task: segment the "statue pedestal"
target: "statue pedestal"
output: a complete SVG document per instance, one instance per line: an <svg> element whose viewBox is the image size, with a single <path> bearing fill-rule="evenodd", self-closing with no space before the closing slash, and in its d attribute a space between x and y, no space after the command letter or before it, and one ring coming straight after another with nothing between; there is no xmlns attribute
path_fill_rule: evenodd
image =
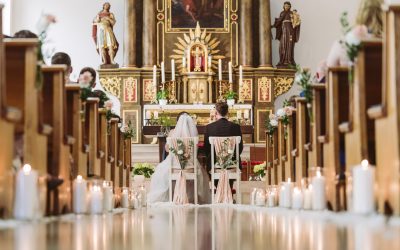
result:
<svg viewBox="0 0 400 250"><path fill-rule="evenodd" d="M119 68L119 64L118 63L116 64L103 64L98 67L101 69L117 69Z"/></svg>

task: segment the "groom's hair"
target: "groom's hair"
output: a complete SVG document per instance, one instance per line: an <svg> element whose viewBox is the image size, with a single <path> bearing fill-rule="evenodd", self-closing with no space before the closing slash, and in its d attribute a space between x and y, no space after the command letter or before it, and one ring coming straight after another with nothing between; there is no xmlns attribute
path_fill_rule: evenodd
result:
<svg viewBox="0 0 400 250"><path fill-rule="evenodd" d="M228 113L228 106L226 102L218 102L216 105L216 110L221 116L225 117Z"/></svg>

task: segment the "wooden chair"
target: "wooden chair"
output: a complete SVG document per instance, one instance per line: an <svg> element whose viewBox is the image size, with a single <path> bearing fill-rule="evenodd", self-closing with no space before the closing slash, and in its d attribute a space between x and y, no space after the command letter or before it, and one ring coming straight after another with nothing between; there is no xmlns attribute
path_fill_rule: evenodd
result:
<svg viewBox="0 0 400 250"><path fill-rule="evenodd" d="M296 100L296 136L295 147L291 153L294 158L295 162L295 171L296 173L295 180L297 183L301 183L301 180L307 176L307 154L305 146L308 137L309 127L306 122L307 120L307 106L306 99L302 97L298 97L294 100Z"/></svg>
<svg viewBox="0 0 400 250"><path fill-rule="evenodd" d="M83 104L80 97L80 86L77 84L66 84L65 88L66 92L67 105L66 112L67 120L66 124L67 128L67 134L71 135L75 139L71 149L71 154L73 159L72 178L75 178L79 175L86 179L88 178L87 173L88 165L88 161L89 145L84 136L85 124L85 119L82 115L82 108L87 104Z"/></svg>
<svg viewBox="0 0 400 250"><path fill-rule="evenodd" d="M0 144L0 218L7 218L12 215L13 193L13 188L9 188L14 186L11 166L14 155L14 133L16 124L21 121L22 115L21 110L14 107L9 106L6 100L7 90L6 91L5 72L5 60L4 54L5 54L3 41L0 36L0 137L2 142ZM2 34L2 13L3 5L0 4L0 34Z"/></svg>
<svg viewBox="0 0 400 250"><path fill-rule="evenodd" d="M348 120L340 125L340 132L345 133L346 163L346 170L350 171L352 167L360 164L362 160L366 159L373 164L375 164L375 131L374 120L368 119L367 110L370 106L376 105L381 102L382 60L382 41L377 39L373 40L363 41L355 63L354 78L354 82L351 86L350 99L349 116Z"/></svg>
<svg viewBox="0 0 400 250"><path fill-rule="evenodd" d="M110 124L109 145L109 160L111 164L111 179L113 182L114 187L118 187L120 186L119 179L119 173L117 165L118 157L118 131L119 133L118 126L118 118L111 118L110 120Z"/></svg>
<svg viewBox="0 0 400 250"><path fill-rule="evenodd" d="M285 137L286 150L285 157L286 155L286 160L284 164L285 179L291 178L292 181L295 181L295 159L292 154L293 150L295 149L296 143L296 110L293 110L292 116L289 116L289 123L286 128L287 132L286 139Z"/></svg>
<svg viewBox="0 0 400 250"><path fill-rule="evenodd" d="M180 150L176 146L177 140L181 140L184 144L186 148L189 144L189 143L193 143L192 151L188 153L191 160L189 160L187 165L183 170L180 165L179 160L175 157L170 157L171 161L171 166L169 170L169 201L172 202L173 200L173 181L177 181L182 173L185 176L186 180L192 180L194 183L194 204L198 204L198 193L197 178L197 174L199 170L198 167L197 152L198 137L175 138L167 137L167 144L171 147L175 148L176 151Z"/></svg>
<svg viewBox="0 0 400 250"><path fill-rule="evenodd" d="M101 108L98 112L99 116L98 141L98 153L100 160L101 158L100 165L101 163L100 172L100 177L105 180L110 181L111 181L111 164L109 161L109 140L108 142L109 136L107 114L107 110L103 108Z"/></svg>
<svg viewBox="0 0 400 250"><path fill-rule="evenodd" d="M71 147L74 143L74 139L66 133L67 131L65 126L67 118L65 82L64 74L67 66L56 65L58 66L42 66L43 81L40 106L41 110L40 115L40 120L45 124L49 124L53 128L52 132L49 136L47 157L48 161L48 172L51 177L49 181L48 197L50 202L47 203L47 214L56 215L71 211L72 202L71 199L71 184L72 168L70 158Z"/></svg>
<svg viewBox="0 0 400 250"><path fill-rule="evenodd" d="M235 141L235 147L236 159L240 159L239 156L239 144L241 140L241 136L235 136L237 137L209 137L209 141L211 146L211 180L212 186L215 182L215 180L219 180L221 176L221 168L215 165L215 144L219 142L218 141L217 138L220 140L229 139L233 138ZM239 205L241 202L240 181L241 175L239 165L239 160L237 160L235 166L232 166L232 168L228 170L228 176L229 180L232 179L236 180L236 184L237 202ZM212 193L212 203L214 203L215 192L213 190Z"/></svg>
<svg viewBox="0 0 400 250"><path fill-rule="evenodd" d="M100 163L100 159L98 151L98 125L99 121L98 110L99 98L95 98L89 97L86 102L86 112L85 114L86 118L85 126L86 124L85 131L85 135L87 138L89 146L90 145L89 149L88 158L88 177L101 177Z"/></svg>
<svg viewBox="0 0 400 250"><path fill-rule="evenodd" d="M400 96L399 92L400 80L400 66L398 58L400 58L400 41L399 37L400 19L400 5L385 6L384 14L383 63L382 98L381 104L370 108L368 111L368 116L375 120L376 156L376 178L378 186L377 191L379 213L393 214L399 217L400 213L400 117L400 107L399 102Z"/></svg>
<svg viewBox="0 0 400 250"><path fill-rule="evenodd" d="M126 187L126 169L124 164L125 160L125 142L124 137L120 130L118 128L118 159L117 163L119 171L119 179L120 187Z"/></svg>
<svg viewBox="0 0 400 250"><path fill-rule="evenodd" d="M326 124L326 136L319 136L319 140L324 143L323 147L324 163L324 171L327 182L327 195L329 207L336 211L345 209L345 187L343 183L342 177L344 177L344 165L340 159L345 153L343 135L340 134L339 129L339 124L348 119L349 95L349 85L348 68L342 67L337 67L328 69L327 93L326 96L327 97L326 106L327 113Z"/></svg>

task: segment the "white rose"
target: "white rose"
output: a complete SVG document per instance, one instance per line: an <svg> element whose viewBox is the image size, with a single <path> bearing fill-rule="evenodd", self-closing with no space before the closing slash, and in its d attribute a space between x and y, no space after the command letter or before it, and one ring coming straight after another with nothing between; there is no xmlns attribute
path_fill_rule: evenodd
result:
<svg viewBox="0 0 400 250"><path fill-rule="evenodd" d="M346 43L350 44L348 45L353 45L358 46L361 42L359 38L352 32L351 31L346 34L345 39Z"/></svg>
<svg viewBox="0 0 400 250"><path fill-rule="evenodd" d="M298 73L296 73L295 80L293 80L297 83L300 83L302 79L302 75Z"/></svg>
<svg viewBox="0 0 400 250"><path fill-rule="evenodd" d="M182 155L183 153L182 149L181 151L180 149L177 153L178 155Z"/></svg>
<svg viewBox="0 0 400 250"><path fill-rule="evenodd" d="M277 111L277 115L278 117L282 117L286 115L286 113L284 109L282 108Z"/></svg>
<svg viewBox="0 0 400 250"><path fill-rule="evenodd" d="M232 152L234 151L229 149L228 152L230 154L234 153Z"/></svg>
<svg viewBox="0 0 400 250"><path fill-rule="evenodd" d="M278 125L278 121L276 120L270 120L270 125L274 127L277 127Z"/></svg>
<svg viewBox="0 0 400 250"><path fill-rule="evenodd" d="M85 82L81 82L80 84L79 82L80 88L89 88L90 86L90 84Z"/></svg>

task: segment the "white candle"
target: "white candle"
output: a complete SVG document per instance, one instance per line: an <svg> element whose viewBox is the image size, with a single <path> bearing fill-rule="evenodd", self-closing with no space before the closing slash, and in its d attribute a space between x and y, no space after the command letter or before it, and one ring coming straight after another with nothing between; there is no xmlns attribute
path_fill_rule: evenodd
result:
<svg viewBox="0 0 400 250"><path fill-rule="evenodd" d="M100 186L93 186L90 192L90 213L93 214L99 214L103 212L103 194L102 190Z"/></svg>
<svg viewBox="0 0 400 250"><path fill-rule="evenodd" d="M162 78L162 83L165 83L165 69L164 62L161 62L161 72L162 76L161 74Z"/></svg>
<svg viewBox="0 0 400 250"><path fill-rule="evenodd" d="M325 177L322 176L320 170L316 170L316 176L312 178L312 183L311 181L312 187L312 206L313 210L321 210L325 209L326 205L326 199L325 188L326 184Z"/></svg>
<svg viewBox="0 0 400 250"><path fill-rule="evenodd" d="M265 206L265 199L266 199L264 190L260 189L258 189L256 193L255 201L255 205L258 206Z"/></svg>
<svg viewBox="0 0 400 250"><path fill-rule="evenodd" d="M208 56L208 66L210 69L211 71L212 63L212 56L210 56L212 55Z"/></svg>
<svg viewBox="0 0 400 250"><path fill-rule="evenodd" d="M308 210L312 208L312 185L309 185L309 187L305 189L304 190L303 205L303 209Z"/></svg>
<svg viewBox="0 0 400 250"><path fill-rule="evenodd" d="M361 214L366 214L373 213L375 209L374 204L374 178L375 172L374 168L370 167L367 160L363 160L361 165L357 166L353 168L353 212Z"/></svg>
<svg viewBox="0 0 400 250"><path fill-rule="evenodd" d="M146 111L145 115L145 119L151 119L151 111L147 110L149 111Z"/></svg>
<svg viewBox="0 0 400 250"><path fill-rule="evenodd" d="M222 81L222 62L220 58L218 61L218 80L221 81Z"/></svg>
<svg viewBox="0 0 400 250"><path fill-rule="evenodd" d="M242 114L241 110L237 110L237 119L241 119L242 118Z"/></svg>
<svg viewBox="0 0 400 250"><path fill-rule="evenodd" d="M172 73L171 71L171 77L172 81L175 81L175 62L173 58L171 61L171 69Z"/></svg>
<svg viewBox="0 0 400 250"><path fill-rule="evenodd" d="M129 206L129 193L127 188L123 188L121 196L121 207L124 208L128 208Z"/></svg>
<svg viewBox="0 0 400 250"><path fill-rule="evenodd" d="M249 110L244 110L244 119L249 119Z"/></svg>
<svg viewBox="0 0 400 250"><path fill-rule="evenodd" d="M184 55L182 58L182 65L184 69L186 66L186 58Z"/></svg>
<svg viewBox="0 0 400 250"><path fill-rule="evenodd" d="M273 191L269 193L267 199L267 203L268 207L275 207L276 205L276 192L273 192Z"/></svg>
<svg viewBox="0 0 400 250"><path fill-rule="evenodd" d="M86 213L87 211L87 183L85 179L83 179L81 175L78 175L73 184L73 209L74 213L78 214L81 213Z"/></svg>
<svg viewBox="0 0 400 250"><path fill-rule="evenodd" d="M233 79L232 76L232 64L230 61L228 65L229 75L229 83L230 83L234 82L231 80Z"/></svg>
<svg viewBox="0 0 400 250"><path fill-rule="evenodd" d="M279 195L279 207L284 207L284 200L285 190L285 186L282 184L280 188Z"/></svg>
<svg viewBox="0 0 400 250"><path fill-rule="evenodd" d="M293 183L291 183L291 179L289 177L287 182L284 182L284 186L283 201L283 207L290 208L291 206L292 193Z"/></svg>
<svg viewBox="0 0 400 250"><path fill-rule="evenodd" d="M241 64L239 67L239 85L242 86L243 84L243 68Z"/></svg>
<svg viewBox="0 0 400 250"><path fill-rule="evenodd" d="M158 119L159 117L158 111L154 111L153 115L154 117L154 119Z"/></svg>
<svg viewBox="0 0 400 250"><path fill-rule="evenodd" d="M34 219L35 215L39 208L39 202L38 195L39 197L38 188L38 175L37 171L33 170L29 164L25 164L22 169L19 170L16 176L16 181L14 207L14 217L17 219L27 220Z"/></svg>
<svg viewBox="0 0 400 250"><path fill-rule="evenodd" d="M107 211L112 211L113 207L114 207L113 202L113 191L111 186L106 182L104 182L103 185L103 207L104 211L109 212Z"/></svg>
<svg viewBox="0 0 400 250"><path fill-rule="evenodd" d="M303 197L302 193L300 189L296 187L297 188L294 188L292 196L292 208L295 209L301 209L303 206Z"/></svg>
<svg viewBox="0 0 400 250"><path fill-rule="evenodd" d="M153 67L153 86L156 87L157 85L157 68L155 64Z"/></svg>

